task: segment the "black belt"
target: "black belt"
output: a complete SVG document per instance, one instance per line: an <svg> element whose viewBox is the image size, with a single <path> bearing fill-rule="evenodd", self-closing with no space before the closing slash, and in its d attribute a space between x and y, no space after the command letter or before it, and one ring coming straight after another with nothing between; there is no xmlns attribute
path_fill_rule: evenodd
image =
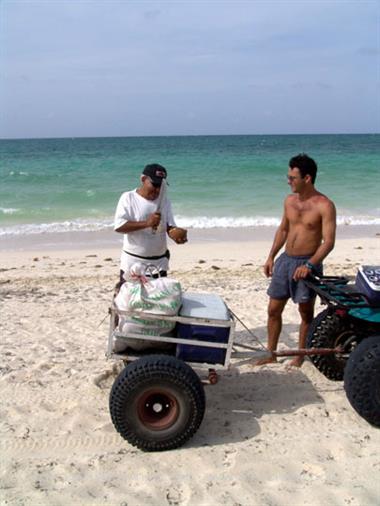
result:
<svg viewBox="0 0 380 506"><path fill-rule="evenodd" d="M129 252L125 250L123 250L125 253L131 256L139 258L146 260L157 260L162 258L166 258L168 259L170 258L170 254L169 250L166 250L166 252L164 254L156 256L142 256L135 254Z"/></svg>

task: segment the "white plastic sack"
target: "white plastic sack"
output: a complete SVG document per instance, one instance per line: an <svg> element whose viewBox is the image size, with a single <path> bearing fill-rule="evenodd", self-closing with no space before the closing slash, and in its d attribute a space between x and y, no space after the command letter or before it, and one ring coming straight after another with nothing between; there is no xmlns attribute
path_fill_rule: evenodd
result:
<svg viewBox="0 0 380 506"><path fill-rule="evenodd" d="M181 304L181 287L179 282L174 279L166 277L145 280L141 277L138 279L126 281L121 287L119 292L114 301L117 308L121 310L143 311L152 314L174 316L178 314ZM124 336L128 337L128 334L135 333L147 336L152 335L156 336L170 333L175 328L175 322L159 320L144 319L143 315L140 317L134 317L120 316L118 327L119 332ZM128 347L137 351L152 347L168 347L167 343L163 343L146 340L142 340L133 338L121 339L116 338L114 344L114 352L124 351Z"/></svg>

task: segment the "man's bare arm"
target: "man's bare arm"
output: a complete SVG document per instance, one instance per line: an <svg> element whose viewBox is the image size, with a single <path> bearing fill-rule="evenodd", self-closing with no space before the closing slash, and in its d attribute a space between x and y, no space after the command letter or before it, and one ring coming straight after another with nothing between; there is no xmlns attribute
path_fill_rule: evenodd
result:
<svg viewBox="0 0 380 506"><path fill-rule="evenodd" d="M161 215L158 213L152 213L146 220L142 221L128 221L114 231L124 234L140 230L147 228L156 228L159 224Z"/></svg>
<svg viewBox="0 0 380 506"><path fill-rule="evenodd" d="M268 256L270 258L274 258L283 246L285 244L288 234L288 221L286 217L284 216L282 221L279 227L276 232L272 246L272 247Z"/></svg>
<svg viewBox="0 0 380 506"><path fill-rule="evenodd" d="M335 206L332 201L327 201L323 207L321 211L322 221L322 242L321 244L313 255L309 260L310 264L316 265L322 262L332 250L335 244L336 226L336 211Z"/></svg>
<svg viewBox="0 0 380 506"><path fill-rule="evenodd" d="M264 265L264 272L267 277L272 277L274 260L277 254L286 242L288 236L289 230L289 223L288 219L286 215L285 202L283 217L280 225L276 232L273 242L272 246L267 259Z"/></svg>

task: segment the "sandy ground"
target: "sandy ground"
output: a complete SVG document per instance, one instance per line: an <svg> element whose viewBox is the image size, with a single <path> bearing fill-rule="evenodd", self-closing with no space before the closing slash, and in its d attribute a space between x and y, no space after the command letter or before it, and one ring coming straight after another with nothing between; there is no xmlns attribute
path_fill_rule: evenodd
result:
<svg viewBox="0 0 380 506"><path fill-rule="evenodd" d="M37 244L14 251L2 247L0 277L1 325L0 406L1 459L0 504L5 505L211 505L376 505L380 494L380 431L369 425L355 413L347 401L342 384L328 381L307 360L300 370L287 371L285 359L279 363L259 367L243 364L220 373L218 384L206 387L207 407L202 425L193 438L180 449L162 453L144 453L131 446L117 435L109 416L108 399L111 386L122 365L105 359L108 324L107 312L118 271L119 248L101 247L94 243L86 249L69 249L67 244L59 250L45 246L39 250ZM218 293L255 335L265 343L266 329L267 282L260 269L271 243L268 237L255 238L245 234L240 242L221 235L172 248L172 274L186 290ZM358 264L380 264L380 237L374 232L365 236L340 238L326 265L326 273L355 275ZM297 347L298 313L290 302L285 311L281 347ZM252 336L238 324L235 341L254 344Z"/></svg>

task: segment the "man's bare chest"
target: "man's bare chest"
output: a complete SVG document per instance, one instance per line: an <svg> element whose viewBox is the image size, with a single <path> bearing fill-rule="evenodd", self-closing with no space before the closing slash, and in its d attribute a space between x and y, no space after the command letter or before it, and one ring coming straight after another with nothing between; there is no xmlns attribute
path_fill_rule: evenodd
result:
<svg viewBox="0 0 380 506"><path fill-rule="evenodd" d="M321 215L319 211L315 207L309 204L299 203L295 203L287 207L287 217L291 225L298 225L303 226L309 229L319 228L321 223Z"/></svg>

